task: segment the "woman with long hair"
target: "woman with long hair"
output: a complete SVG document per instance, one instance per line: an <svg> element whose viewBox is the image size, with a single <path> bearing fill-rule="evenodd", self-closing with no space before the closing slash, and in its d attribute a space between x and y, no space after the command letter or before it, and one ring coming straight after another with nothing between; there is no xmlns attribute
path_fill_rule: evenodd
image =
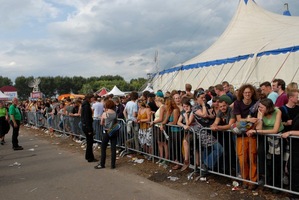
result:
<svg viewBox="0 0 299 200"><path fill-rule="evenodd" d="M163 133L162 129L161 128L162 123L166 117L166 111L164 103L164 98L162 97L156 96L155 101L155 103L158 108L159 109L155 112L155 116L154 121L150 122L151 126L154 125L154 133L156 137L158 145L160 159L161 158L169 159L168 148L168 143L167 139ZM159 164L164 165L166 168L167 164L167 161L165 160L160 160L156 163Z"/></svg>
<svg viewBox="0 0 299 200"><path fill-rule="evenodd" d="M264 135L271 134L278 134L282 132L284 128L282 124L281 117L281 111L275 107L271 99L266 98L261 100L260 101L258 111L258 121L256 126L256 130L248 130L246 134L250 137L254 136L257 133ZM280 148L280 138L272 136L267 137L268 144L268 148L266 163L266 169L267 184L272 185L276 187L281 187L281 154L282 150ZM272 180L273 174L275 174L274 180ZM265 161L260 160L261 163Z"/></svg>
<svg viewBox="0 0 299 200"><path fill-rule="evenodd" d="M137 123L139 124L139 128L138 135L139 142L144 152L151 154L152 153L151 142L151 129L149 125L149 123L151 119L151 111L146 105L145 100L138 100L138 106ZM147 157L148 159L151 157Z"/></svg>
<svg viewBox="0 0 299 200"><path fill-rule="evenodd" d="M178 162L180 160L181 156L181 152L178 146L182 145L180 144L181 134L180 136L181 129L178 127L176 127L179 118L180 112L180 111L177 105L173 99L169 97L170 98L167 98L165 102L166 110L166 117L162 124L161 128L170 136L170 143L169 141L170 148L170 152L172 152L171 159L172 159ZM172 168L175 170L180 168L180 165L176 165Z"/></svg>

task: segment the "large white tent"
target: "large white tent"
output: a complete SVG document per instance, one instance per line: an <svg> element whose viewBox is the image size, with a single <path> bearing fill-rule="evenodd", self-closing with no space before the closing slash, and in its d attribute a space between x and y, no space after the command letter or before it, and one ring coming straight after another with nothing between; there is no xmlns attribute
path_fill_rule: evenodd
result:
<svg viewBox="0 0 299 200"><path fill-rule="evenodd" d="M155 91L161 89L164 91L175 89L179 89L184 90L185 83L191 83L194 89L201 87L206 89L210 86L226 81L238 87L244 83L250 83L257 86L264 81L271 81L275 78L281 78L287 83L292 81L299 82L299 76L298 70L299 66L299 17L289 16L272 13L260 7L252 0L240 0L238 8L236 13L225 31L213 45L201 54L185 62L181 65L160 72L156 74L152 82Z"/></svg>
<svg viewBox="0 0 299 200"><path fill-rule="evenodd" d="M112 90L108 93L107 94L107 95L112 94L115 96L123 96L126 94L123 92L115 85Z"/></svg>

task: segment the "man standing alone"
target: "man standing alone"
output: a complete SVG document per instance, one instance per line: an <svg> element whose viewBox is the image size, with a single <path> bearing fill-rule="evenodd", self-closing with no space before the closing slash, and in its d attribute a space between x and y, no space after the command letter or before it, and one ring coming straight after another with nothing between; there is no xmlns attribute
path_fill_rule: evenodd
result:
<svg viewBox="0 0 299 200"><path fill-rule="evenodd" d="M82 129L86 137L87 146L86 147L85 159L89 162L95 162L98 160L95 160L93 152L93 143L94 141L93 136L94 138L93 129L93 122L92 111L90 103L92 102L94 97L92 94L87 94L89 95L86 95L83 103L82 104L81 115Z"/></svg>
<svg viewBox="0 0 299 200"><path fill-rule="evenodd" d="M18 100L15 96L12 101L12 105L9 107L10 123L13 129L12 138L12 145L13 150L23 150L23 147L21 146L19 146L18 141L19 131L21 118L21 114L19 108L17 107L18 103Z"/></svg>

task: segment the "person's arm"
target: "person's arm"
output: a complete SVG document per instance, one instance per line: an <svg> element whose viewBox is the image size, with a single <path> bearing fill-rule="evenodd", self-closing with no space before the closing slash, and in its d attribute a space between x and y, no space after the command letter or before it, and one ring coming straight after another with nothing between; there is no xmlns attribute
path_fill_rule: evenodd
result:
<svg viewBox="0 0 299 200"><path fill-rule="evenodd" d="M127 113L127 109L125 107L123 111L123 113L126 120L128 117Z"/></svg>
<svg viewBox="0 0 299 200"><path fill-rule="evenodd" d="M293 131L289 131L282 133L281 137L284 138L288 138L290 136L299 136L299 131L295 130L291 130Z"/></svg>
<svg viewBox="0 0 299 200"><path fill-rule="evenodd" d="M5 108L6 113L5 116L6 120L9 121L9 114L7 110L7 108Z"/></svg>
<svg viewBox="0 0 299 200"><path fill-rule="evenodd" d="M208 116L207 113L208 115L207 109L205 104L200 105L202 106L202 109L199 109L195 111L195 114L201 117L205 117L204 118Z"/></svg>
<svg viewBox="0 0 299 200"><path fill-rule="evenodd" d="M222 131L229 130L231 128L232 124L236 122L236 119L235 118L231 118L229 121L229 123L227 125L217 126L218 130Z"/></svg>
<svg viewBox="0 0 299 200"><path fill-rule="evenodd" d="M211 130L216 131L218 130L218 125L220 121L220 118L218 117L216 117L212 125L210 126Z"/></svg>
<svg viewBox="0 0 299 200"><path fill-rule="evenodd" d="M178 119L177 125L183 127L184 124L182 123L183 117L181 114Z"/></svg>
<svg viewBox="0 0 299 200"><path fill-rule="evenodd" d="M106 112L107 111L103 112L102 117L101 115L101 120L100 125L104 126L105 120L107 115Z"/></svg>
<svg viewBox="0 0 299 200"><path fill-rule="evenodd" d="M171 114L169 110L167 110L167 112L165 108L166 116L162 122L162 124L161 122L162 126L166 124L167 124L169 118Z"/></svg>

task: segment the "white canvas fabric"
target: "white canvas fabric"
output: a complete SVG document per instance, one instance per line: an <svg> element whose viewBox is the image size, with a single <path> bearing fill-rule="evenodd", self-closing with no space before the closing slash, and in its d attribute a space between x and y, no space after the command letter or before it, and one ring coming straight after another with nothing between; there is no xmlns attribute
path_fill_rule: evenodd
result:
<svg viewBox="0 0 299 200"><path fill-rule="evenodd" d="M107 94L107 95L112 94L115 96L123 96L126 94L120 90L117 86L114 86L112 90L108 93Z"/></svg>
<svg viewBox="0 0 299 200"><path fill-rule="evenodd" d="M271 81L275 78L281 78L287 83L292 81L299 82L299 39L298 35L299 31L299 17L295 16L289 16L272 13L260 7L252 0L240 0L238 8L233 18L225 31L213 45L199 55L185 62L181 65L159 72L155 77L152 84L155 91L161 89L164 91L170 91L174 89L184 90L185 83L191 83L194 89L201 87L207 89L209 86L218 84L225 80L237 87L241 86L244 83L250 83L257 86L264 81Z"/></svg>

